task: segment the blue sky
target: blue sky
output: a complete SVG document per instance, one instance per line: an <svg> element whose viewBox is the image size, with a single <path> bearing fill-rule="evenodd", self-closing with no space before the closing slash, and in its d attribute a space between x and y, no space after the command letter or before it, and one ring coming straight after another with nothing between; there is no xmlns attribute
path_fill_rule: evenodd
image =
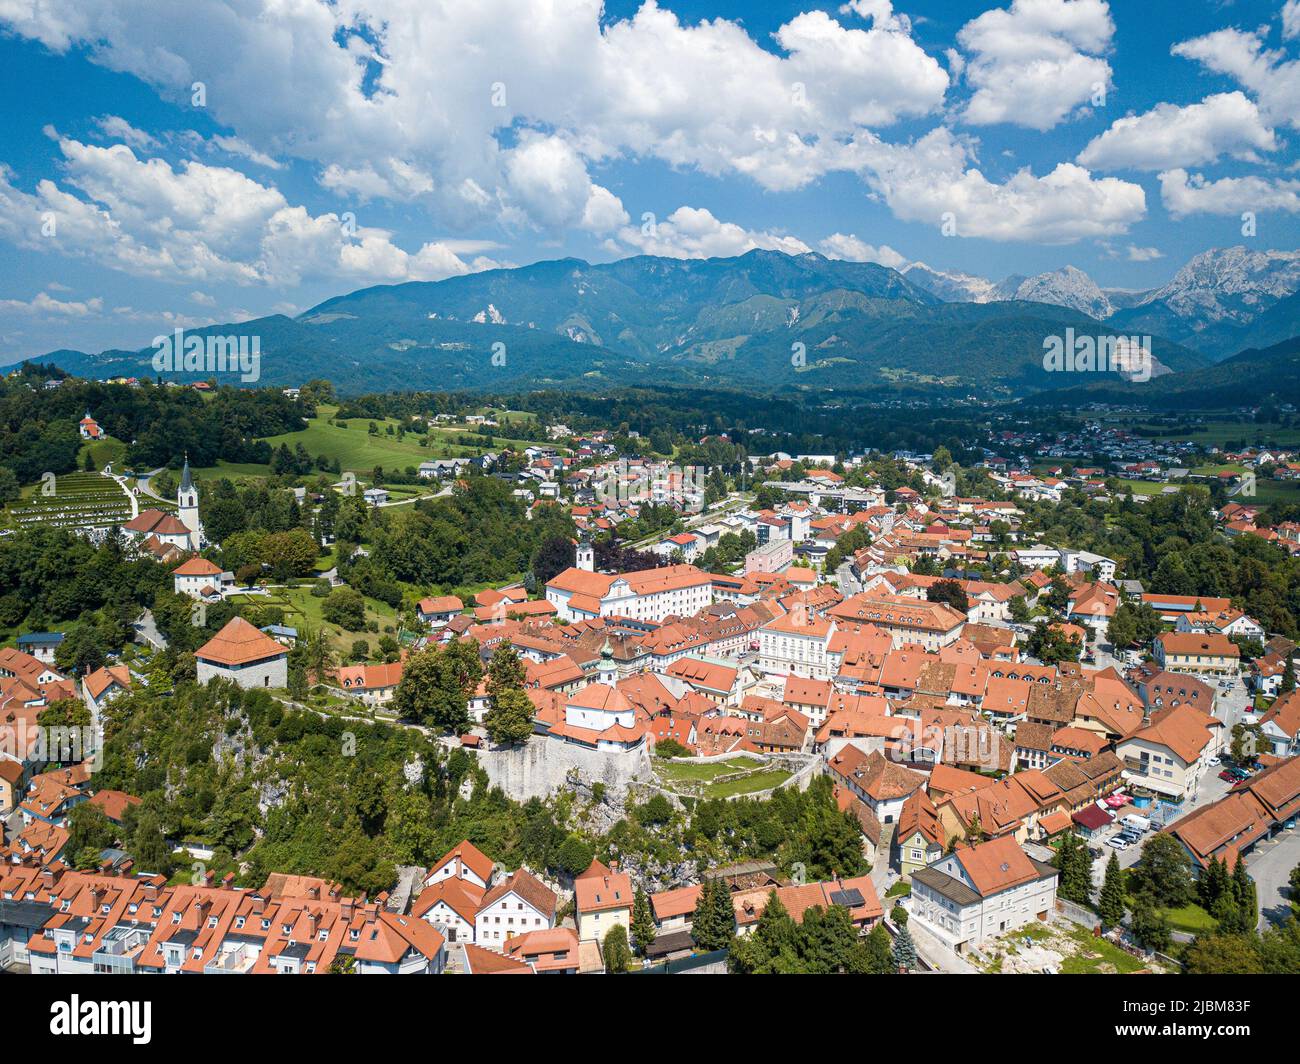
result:
<svg viewBox="0 0 1300 1064"><path fill-rule="evenodd" d="M340 291L569 255L602 261L642 252L686 256L734 254L759 246L1002 277L1077 265L1106 287L1160 286L1195 253L1216 246L1293 249L1300 243L1300 0L1211 4L1085 0L1009 0L1004 4L855 0L848 4L561 0L339 0L334 5L100 0L0 3L0 363L65 348L139 347L174 327L301 311Z"/></svg>

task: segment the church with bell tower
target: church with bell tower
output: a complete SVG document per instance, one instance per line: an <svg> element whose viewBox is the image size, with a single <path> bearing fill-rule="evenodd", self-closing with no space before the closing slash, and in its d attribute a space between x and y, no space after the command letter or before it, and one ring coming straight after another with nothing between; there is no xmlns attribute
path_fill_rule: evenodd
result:
<svg viewBox="0 0 1300 1064"><path fill-rule="evenodd" d="M178 519L189 530L191 542L190 549L197 552L206 544L199 512L199 492L194 483L186 455L177 494Z"/></svg>

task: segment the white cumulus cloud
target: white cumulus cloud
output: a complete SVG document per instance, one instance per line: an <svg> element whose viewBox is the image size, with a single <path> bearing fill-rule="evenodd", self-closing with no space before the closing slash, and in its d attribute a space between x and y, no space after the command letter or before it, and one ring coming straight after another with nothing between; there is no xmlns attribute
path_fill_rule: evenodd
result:
<svg viewBox="0 0 1300 1064"><path fill-rule="evenodd" d="M1154 171L1213 162L1223 155L1251 158L1256 151L1271 152L1278 148L1274 133L1262 121L1256 104L1239 91L1209 96L1202 102L1185 106L1162 103L1142 115L1120 118L1084 148L1076 160L1084 166L1108 169L1129 168Z"/></svg>
<svg viewBox="0 0 1300 1064"><path fill-rule="evenodd" d="M958 33L958 43L966 53L965 78L974 91L961 115L966 122L976 125L1009 123L1039 130L1051 129L1111 84L1111 68L1104 56L1110 47L1115 27L1105 0L1014 0L1009 8L989 10L966 24Z"/></svg>

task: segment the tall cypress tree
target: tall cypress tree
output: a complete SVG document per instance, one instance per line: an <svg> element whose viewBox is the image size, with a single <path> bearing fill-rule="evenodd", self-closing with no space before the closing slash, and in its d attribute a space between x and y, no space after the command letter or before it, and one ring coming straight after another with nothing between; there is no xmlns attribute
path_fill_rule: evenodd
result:
<svg viewBox="0 0 1300 1064"><path fill-rule="evenodd" d="M656 930L647 896L644 890L638 887L635 892L631 926L635 947L638 954L644 956L647 948L656 940Z"/></svg>
<svg viewBox="0 0 1300 1064"><path fill-rule="evenodd" d="M1098 911L1105 925L1112 928L1119 926L1122 922L1125 911L1125 893L1123 876L1116 854L1112 852L1107 863L1104 882L1099 898Z"/></svg>

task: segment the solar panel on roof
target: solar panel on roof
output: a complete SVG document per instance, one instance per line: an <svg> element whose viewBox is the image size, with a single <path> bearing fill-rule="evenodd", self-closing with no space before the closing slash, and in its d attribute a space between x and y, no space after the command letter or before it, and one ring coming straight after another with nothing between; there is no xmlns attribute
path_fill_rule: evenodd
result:
<svg viewBox="0 0 1300 1064"><path fill-rule="evenodd" d="M829 896L832 904L850 908L856 908L865 905L865 900L860 891L854 887L844 890L831 892Z"/></svg>

